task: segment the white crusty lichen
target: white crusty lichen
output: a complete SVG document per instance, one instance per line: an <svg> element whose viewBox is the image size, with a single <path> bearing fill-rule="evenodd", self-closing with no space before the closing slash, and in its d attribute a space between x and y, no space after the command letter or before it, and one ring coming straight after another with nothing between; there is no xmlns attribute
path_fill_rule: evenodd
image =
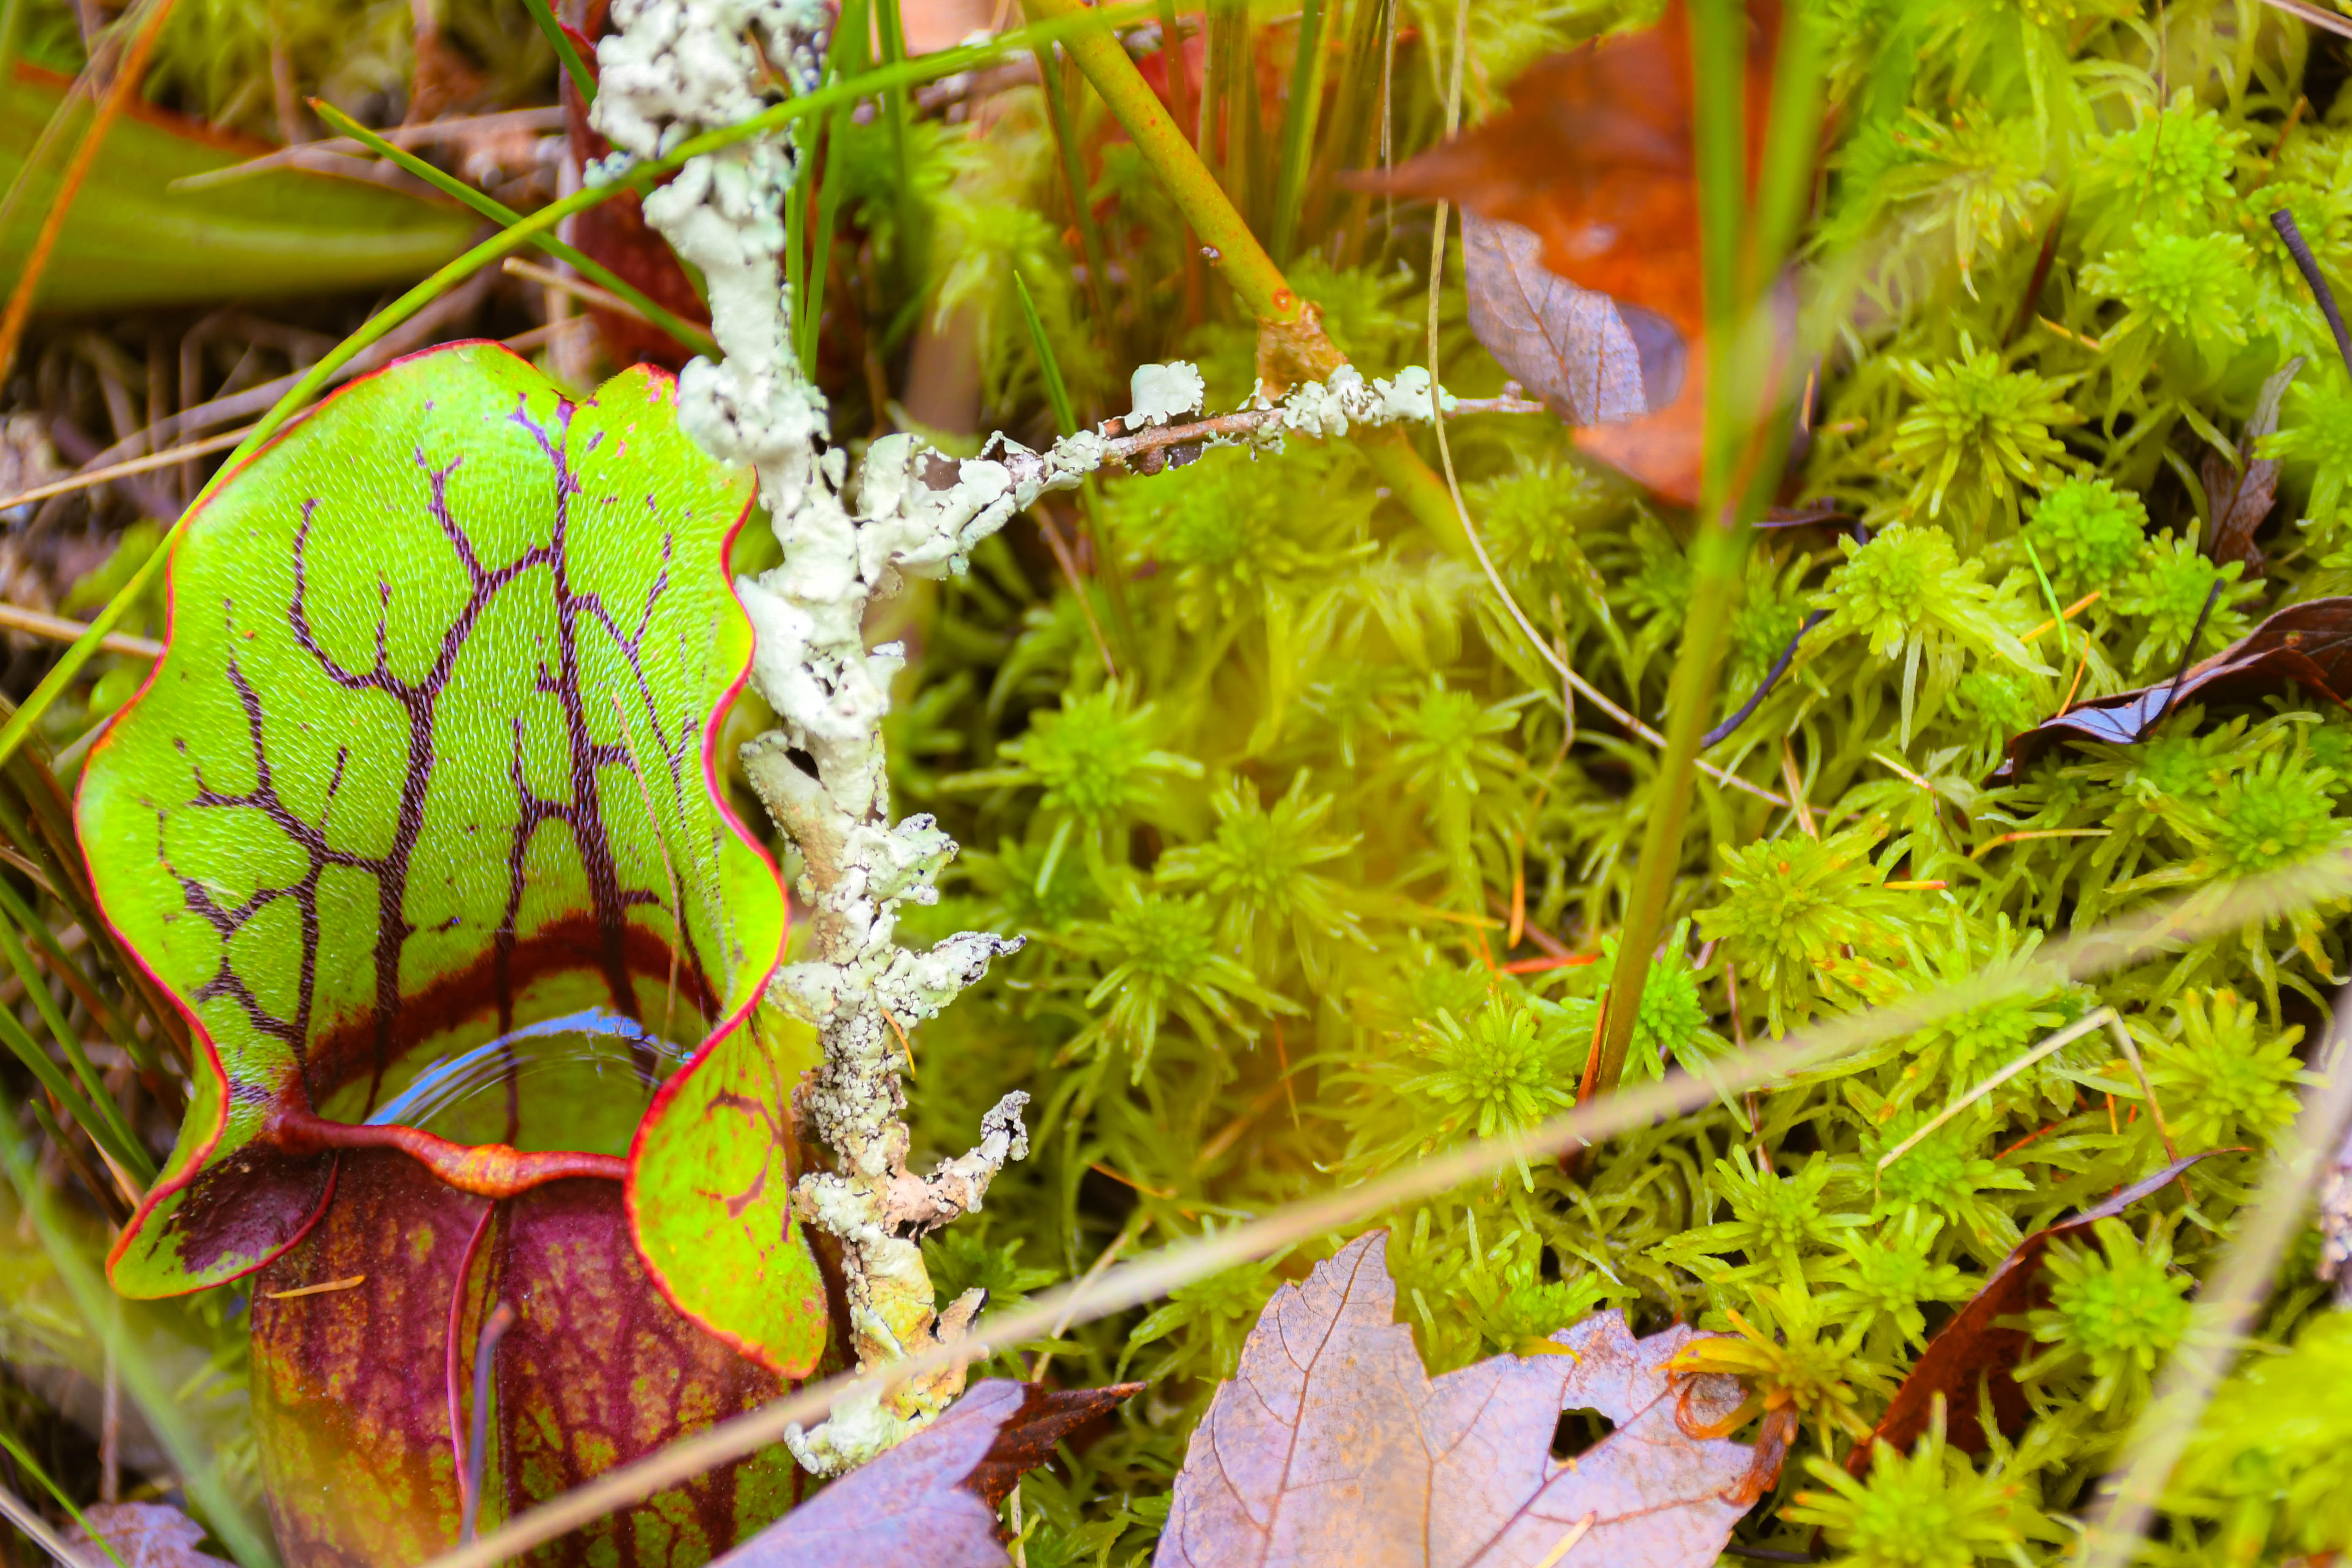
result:
<svg viewBox="0 0 2352 1568"><path fill-rule="evenodd" d="M936 1015L1020 940L965 931L919 952L895 942L898 910L937 901L936 879L958 847L927 814L892 821L882 727L903 648L865 647L867 606L909 577L938 578L963 570L971 549L1048 490L1069 489L1113 458L1156 469L1170 448L1234 443L1277 448L1286 433L1337 437L1351 426L1433 417L1425 371L1367 384L1354 370L1190 427L1163 427L1202 405L1202 376L1183 363L1136 371L1133 414L1034 452L998 436L974 459L953 460L904 435L875 440L853 479L845 450L828 445L827 406L793 356L782 267L784 202L798 174L798 153L782 134L750 138L691 161L644 201L646 217L705 279L720 363L696 359L679 377L680 423L712 454L751 466L783 554L781 565L737 586L757 637L751 679L781 723L742 748L747 775L804 861L797 893L810 913L804 956L778 971L768 999L819 1031L824 1062L795 1095L796 1113L833 1153L835 1168L803 1174L793 1191L796 1215L837 1241L852 1342L862 1371L965 1337L985 1298L976 1289L938 1311L919 1237L979 1206L996 1172L1027 1152L1024 1093L1009 1094L981 1117L979 1145L923 1175L910 1172L901 1073L915 1026ZM660 155L693 135L740 122L765 108L781 72L799 93L816 87L831 10L819 0L615 0L592 115L621 163ZM829 1475L872 1458L933 1419L961 1390L961 1367L837 1408L824 1425L786 1438L804 1467Z"/></svg>

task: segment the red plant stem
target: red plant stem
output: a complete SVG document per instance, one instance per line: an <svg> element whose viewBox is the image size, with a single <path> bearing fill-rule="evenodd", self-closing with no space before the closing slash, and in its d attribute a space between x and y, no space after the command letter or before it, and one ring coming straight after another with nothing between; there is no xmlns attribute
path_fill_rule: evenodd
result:
<svg viewBox="0 0 2352 1568"><path fill-rule="evenodd" d="M0 378L12 368L42 278L72 205L93 164L112 123L135 91L175 0L149 0L149 9L117 67L91 125L78 147L24 265L4 316L0 316Z"/></svg>
<svg viewBox="0 0 2352 1568"><path fill-rule="evenodd" d="M625 1176L627 1162L617 1156L578 1152L522 1152L504 1144L461 1145L414 1128L393 1125L354 1125L325 1120L305 1110L287 1109L272 1116L268 1135L275 1147L292 1154L360 1149L393 1149L410 1155L447 1185L485 1198L507 1198L554 1181L575 1177L620 1181Z"/></svg>

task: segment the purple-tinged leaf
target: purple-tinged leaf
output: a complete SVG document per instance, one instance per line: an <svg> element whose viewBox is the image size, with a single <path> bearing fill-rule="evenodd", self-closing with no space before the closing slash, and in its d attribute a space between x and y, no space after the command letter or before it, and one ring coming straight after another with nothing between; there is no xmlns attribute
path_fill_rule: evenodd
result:
<svg viewBox="0 0 2352 1568"><path fill-rule="evenodd" d="M1753 1494L1741 1500L1756 1452L1741 1444L1689 1435L1739 1406L1738 1384L1727 1377L1670 1373L1667 1363L1698 1334L1685 1325L1636 1340L1620 1312L1599 1314L1549 1337L1565 1353L1496 1357L1431 1380L1406 1329L1394 1321L1395 1288L1386 1270L1384 1231L1360 1237L1299 1283L1278 1289L1245 1343L1235 1377L1220 1387L1192 1438L1155 1561L1162 1568L1535 1568L1560 1562L1565 1542L1580 1561L1637 1568L1713 1564ZM1615 1429L1579 1457L1555 1460L1549 1448L1561 1412L1597 1409Z"/></svg>
<svg viewBox="0 0 2352 1568"><path fill-rule="evenodd" d="M1050 1458L1055 1446L1075 1429L1114 1407L1141 1384L1061 1392L998 1378L980 1382L932 1426L837 1482L724 1558L713 1568L993 1568L1009 1561L999 1538L996 1509L1020 1476Z"/></svg>

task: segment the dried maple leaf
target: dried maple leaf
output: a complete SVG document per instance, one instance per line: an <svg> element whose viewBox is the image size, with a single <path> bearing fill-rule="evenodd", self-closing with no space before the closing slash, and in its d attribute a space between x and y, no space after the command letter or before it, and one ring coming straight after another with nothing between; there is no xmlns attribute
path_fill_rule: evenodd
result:
<svg viewBox="0 0 2352 1568"><path fill-rule="evenodd" d="M1137 1384L1063 1392L999 1378L980 1382L931 1426L822 1491L759 1535L719 1559L713 1568L991 1568L1009 1561L998 1537L997 1508L1020 1476L1051 1457L1056 1444L1143 1385Z"/></svg>
<svg viewBox="0 0 2352 1568"><path fill-rule="evenodd" d="M1748 1446L1686 1434L1738 1407L1738 1387L1730 1378L1670 1376L1665 1363L1697 1334L1683 1326L1637 1341L1618 1312L1597 1315L1550 1337L1560 1352L1527 1358L1505 1354L1431 1380L1406 1329L1394 1321L1395 1289L1386 1269L1384 1231L1353 1241L1305 1280L1278 1289L1244 1345L1235 1377L1220 1387L1192 1440L1155 1563L1223 1568L1304 1565L1532 1568L1582 1563L1634 1568L1713 1563L1747 1504L1738 1500L1754 1457ZM1615 1430L1576 1458L1555 1459L1550 1446L1562 1412L1595 1409Z"/></svg>
<svg viewBox="0 0 2352 1568"><path fill-rule="evenodd" d="M96 1503L83 1511L89 1531L77 1526L68 1540L70 1546L93 1548L82 1553L83 1559L102 1568L112 1568L111 1561L96 1547L93 1535L103 1539L126 1568L234 1568L233 1564L198 1550L206 1531L176 1508L156 1503Z"/></svg>
<svg viewBox="0 0 2352 1568"><path fill-rule="evenodd" d="M2352 702L2352 596L2332 596L2311 600L2275 612L2233 645L2189 668L2175 679L2086 701L2010 739L2007 758L1991 774L1992 784L2012 783L2038 756L2061 741L2130 744L2145 739L2162 715L2186 700L2245 703L2284 691L2291 682L2307 693L2322 693L2340 703Z"/></svg>
<svg viewBox="0 0 2352 1568"><path fill-rule="evenodd" d="M2023 1429L2032 1411L2011 1372L2032 1348L2031 1333L2017 1321L2022 1314L2046 1303L2041 1268L2053 1243L2086 1232L2102 1219L2116 1216L2220 1149L2185 1158L2115 1194L2103 1203L2023 1238L1973 1297L1931 1339L1868 1439L1850 1450L1845 1468L1857 1478L1865 1473L1880 1443L1904 1454L1929 1426L1934 1402L1940 1394L1948 1404L1948 1438L1952 1447L1969 1454L1981 1453L1988 1443L1979 1417L1978 1386L1984 1380L2000 1429L2011 1437Z"/></svg>

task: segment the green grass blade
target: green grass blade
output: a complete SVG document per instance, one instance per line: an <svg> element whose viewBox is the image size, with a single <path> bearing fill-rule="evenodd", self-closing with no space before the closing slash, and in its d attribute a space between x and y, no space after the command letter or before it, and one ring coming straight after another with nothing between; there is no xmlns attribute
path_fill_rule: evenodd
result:
<svg viewBox="0 0 2352 1568"><path fill-rule="evenodd" d="M814 379L821 335L822 315L842 183L832 167L850 121L851 104L838 104L828 116L824 144L825 175L818 184L814 236L810 254L804 303L795 296L796 313L793 323L798 356L804 374ZM845 0L834 33L828 80L859 73L866 65L864 52L870 13L866 0ZM814 177L816 166L812 159L803 177Z"/></svg>
<svg viewBox="0 0 2352 1568"><path fill-rule="evenodd" d="M539 29L548 40L563 69L572 81L583 104L593 104L597 91L596 78L589 69L568 35L553 14L548 0L524 0L525 8Z"/></svg>
<svg viewBox="0 0 2352 1568"><path fill-rule="evenodd" d="M153 1184L156 1167L129 1125L82 1046L78 1032L71 1027L17 935L13 921L0 921L0 954L21 981L67 1059L87 1097L85 1106L104 1122L82 1121L94 1139L104 1133L103 1143L110 1156L144 1186ZM22 1055L28 1049L46 1057L10 1011L0 1026L24 1037L22 1045L13 1037L9 1044Z"/></svg>
<svg viewBox="0 0 2352 1568"><path fill-rule="evenodd" d="M279 1568L267 1531L247 1515L226 1485L211 1455L185 1415L176 1396L135 1337L123 1330L114 1310L115 1299L55 1211L16 1124L15 1107L0 1100L0 1164L53 1264L88 1324L100 1327L128 1393L158 1438L205 1524L243 1568Z"/></svg>
<svg viewBox="0 0 2352 1568"><path fill-rule="evenodd" d="M1055 141L1066 192L1071 204L1087 279L1087 291L1098 313L1108 320L1104 243L1088 195L1089 189L1069 110L1066 78L1060 59L1051 48L1035 51L1050 128Z"/></svg>
<svg viewBox="0 0 2352 1568"><path fill-rule="evenodd" d="M99 1026L136 1058L139 1052L128 1042L135 1037L135 1031L101 993L90 976L65 950L49 928L5 879L0 879L0 913L37 943L47 964L89 1009Z"/></svg>
<svg viewBox="0 0 2352 1568"><path fill-rule="evenodd" d="M970 69L1008 52L1100 27L1124 26L1148 16L1154 0L1135 0L1132 4L1093 10L1002 34L986 43L940 51L824 87L740 122L688 140L662 158L647 161L611 184L583 190L529 215L456 258L393 301L323 357L262 417L197 495L139 571L100 611L0 731L0 762L5 763L99 650L100 643L155 582L194 511L324 387L336 371L474 271L555 230L564 219L626 192L641 193L691 159L782 128L803 119L887 89Z"/></svg>
<svg viewBox="0 0 2352 1568"><path fill-rule="evenodd" d="M1321 35L1323 0L1305 0L1300 13L1288 101L1286 111L1270 227L1269 250L1278 264L1290 260L1305 195L1305 180L1319 108L1323 53Z"/></svg>
<svg viewBox="0 0 2352 1568"><path fill-rule="evenodd" d="M1013 279L1025 325L1038 355L1049 401L1061 436L1073 435L1078 427L1074 406L1055 354L1023 277L1015 268Z"/></svg>
<svg viewBox="0 0 2352 1568"><path fill-rule="evenodd" d="M502 226L518 224L521 215L410 152L394 144L324 100L313 99L310 105L331 129L362 142L378 154ZM551 233L535 237L534 244L548 255L570 266L583 277L628 303L684 347L716 361L721 354L714 340L705 331L660 306L620 276Z"/></svg>
<svg viewBox="0 0 2352 1568"><path fill-rule="evenodd" d="M133 1169L133 1163L124 1157L131 1151L121 1143L111 1126L79 1091L63 1071L10 1012L0 1008L0 1037L76 1124L82 1128L114 1161L127 1171Z"/></svg>
<svg viewBox="0 0 2352 1568"><path fill-rule="evenodd" d="M128 1568L111 1541L91 1528L85 1515L68 1494L50 1478L27 1449L8 1431L0 1427L0 1447L48 1493L84 1533L100 1547L119 1568Z"/></svg>

